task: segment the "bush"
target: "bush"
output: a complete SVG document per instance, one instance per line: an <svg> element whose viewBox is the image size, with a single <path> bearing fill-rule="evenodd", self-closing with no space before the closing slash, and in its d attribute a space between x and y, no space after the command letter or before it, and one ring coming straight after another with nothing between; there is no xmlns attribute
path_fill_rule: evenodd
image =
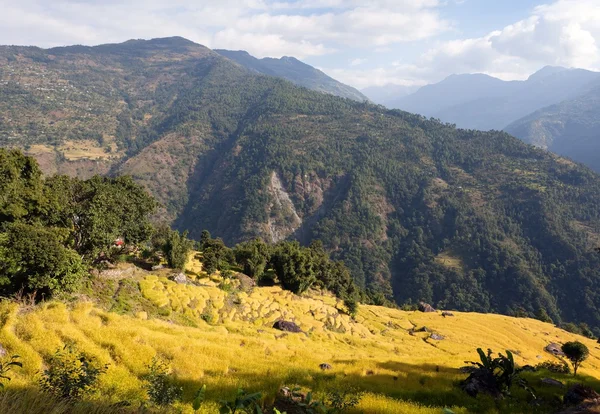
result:
<svg viewBox="0 0 600 414"><path fill-rule="evenodd" d="M162 361L156 357L152 359L152 364L148 366L149 370L146 381L147 381L146 388L149 399L153 403L160 406L168 406L181 399L183 391L182 388L174 384L172 379L170 376L170 368Z"/></svg>
<svg viewBox="0 0 600 414"><path fill-rule="evenodd" d="M355 317L358 311L358 302L353 298L348 298L344 300L344 305L346 306L348 314L353 318Z"/></svg>
<svg viewBox="0 0 600 414"><path fill-rule="evenodd" d="M475 397L479 391L485 391L495 396L504 395L509 395L513 383L519 376L522 370L516 368L513 356L511 352L507 350L505 355L498 353L497 357L492 357L492 350L488 349L487 354L480 348L477 349L481 362L464 361L477 367L462 384L464 390ZM527 389L525 381L521 380L518 385Z"/></svg>
<svg viewBox="0 0 600 414"><path fill-rule="evenodd" d="M58 350L51 358L48 364L48 368L44 371L40 380L40 386L43 390L60 398L70 400L75 400L80 399L83 395L92 391L96 388L100 376L107 371L108 365L101 366L95 359L80 352L73 346L66 345L62 350Z"/></svg>
<svg viewBox="0 0 600 414"><path fill-rule="evenodd" d="M236 397L233 401L226 401L224 400L220 401L221 406L220 411L221 414L230 414L243 412L244 413L254 413L258 414L263 412L259 403L262 398L262 393L256 393L248 394L242 389L238 389Z"/></svg>
<svg viewBox="0 0 600 414"><path fill-rule="evenodd" d="M553 373L564 374L570 374L571 371L569 366L566 362L556 363L549 361L545 361L536 365L536 369L544 369L548 371Z"/></svg>
<svg viewBox="0 0 600 414"><path fill-rule="evenodd" d="M336 390L327 392L325 400L328 406L327 413L335 414L342 413L357 406L362 398L362 392L354 388L349 388L342 390Z"/></svg>
<svg viewBox="0 0 600 414"><path fill-rule="evenodd" d="M564 323L560 325L560 328L570 333L581 335L583 334L579 326L573 323L567 322L569 323Z"/></svg>

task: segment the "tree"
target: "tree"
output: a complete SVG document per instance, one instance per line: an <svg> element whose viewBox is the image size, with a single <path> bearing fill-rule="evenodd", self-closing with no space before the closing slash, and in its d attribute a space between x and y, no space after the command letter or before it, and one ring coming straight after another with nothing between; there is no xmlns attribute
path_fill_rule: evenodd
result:
<svg viewBox="0 0 600 414"><path fill-rule="evenodd" d="M574 371L574 375L576 375L578 368L583 361L589 356L589 350L586 345L578 341L568 342L562 346L562 350L567 358L571 361Z"/></svg>
<svg viewBox="0 0 600 414"><path fill-rule="evenodd" d="M85 258L93 260L102 252L106 252L117 238L122 237L127 244L138 244L149 239L152 234L152 228L149 217L156 207L156 202L142 187L134 182L131 177L126 176L114 178L95 176L85 181L58 176L47 180L46 184L50 207L45 215L45 220L48 224L68 228L72 231L73 248Z"/></svg>
<svg viewBox="0 0 600 414"><path fill-rule="evenodd" d="M270 258L270 247L261 239L258 238L254 240L236 245L234 249L234 255L237 264L243 267L244 273L256 280L259 280L263 275Z"/></svg>
<svg viewBox="0 0 600 414"><path fill-rule="evenodd" d="M283 242L276 248L271 260L272 265L278 278L279 278L284 289L290 290L297 294L303 293L307 290L317 281L314 268L313 256L307 251L301 248L298 242L294 241L292 242Z"/></svg>
<svg viewBox="0 0 600 414"><path fill-rule="evenodd" d="M174 269L183 270L187 261L189 253L193 246L193 242L187 238L187 230L182 235L176 230L170 230L163 250L164 254L169 266Z"/></svg>
<svg viewBox="0 0 600 414"><path fill-rule="evenodd" d="M200 245L200 250L203 250L207 244L211 239L211 235L209 231L205 229L201 232Z"/></svg>
<svg viewBox="0 0 600 414"><path fill-rule="evenodd" d="M5 226L4 232L0 234L0 285L9 293L15 292L22 288L30 291L37 290L41 293L51 295L57 292L73 290L85 275L86 271L80 257L75 251L65 246L70 233L66 229L50 228L22 223L12 223Z"/></svg>
<svg viewBox="0 0 600 414"><path fill-rule="evenodd" d="M42 174L36 161L32 158L26 156L17 150L7 150L0 147L0 223L18 220L24 220L29 221L39 215L41 207L45 204L43 189L43 185Z"/></svg>
<svg viewBox="0 0 600 414"><path fill-rule="evenodd" d="M233 263L234 259L232 250L225 245L222 239L219 238L215 239L207 239L203 245L203 258L202 260L203 268L209 275L217 271L222 271L230 269L230 263Z"/></svg>

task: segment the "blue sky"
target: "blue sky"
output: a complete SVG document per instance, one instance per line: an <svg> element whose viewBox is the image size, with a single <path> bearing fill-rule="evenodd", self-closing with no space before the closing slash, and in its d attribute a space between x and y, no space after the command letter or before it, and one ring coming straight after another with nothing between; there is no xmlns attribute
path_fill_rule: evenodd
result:
<svg viewBox="0 0 600 414"><path fill-rule="evenodd" d="M0 0L0 44L34 45L45 47L73 44L96 44L124 41L133 38L147 38L179 35L212 48L245 50L258 57L294 56L323 70L335 78L359 88L385 84L420 85L438 81L453 73L485 73L505 79L523 79L545 65L557 65L597 70L600 66L600 0L274 0L52 0Z"/></svg>

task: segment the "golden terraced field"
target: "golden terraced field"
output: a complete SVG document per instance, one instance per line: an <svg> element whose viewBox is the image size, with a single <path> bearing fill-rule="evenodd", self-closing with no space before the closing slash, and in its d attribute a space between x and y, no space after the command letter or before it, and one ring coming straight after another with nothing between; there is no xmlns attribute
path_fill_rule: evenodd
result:
<svg viewBox="0 0 600 414"><path fill-rule="evenodd" d="M139 271L127 274L139 287L139 295L159 313L136 310L123 314L106 311L89 299L82 298L70 304L53 302L31 307L6 302L0 305L0 342L9 352L21 355L25 368L15 371L4 397L0 396L0 408L36 413L48 412L34 386L46 359L68 342L110 365L98 393L89 401L70 408L55 408L54 413L79 412L91 413L134 412L144 399L143 378L153 357L158 356L169 363L177 380L184 387L184 401L173 408L176 412L193 413L190 403L196 390L207 384L207 400L200 412L218 412L218 400L234 398L238 386L250 391L261 391L267 400L272 400L281 386L297 384L318 394L336 388L357 387L366 392L355 412L376 413L440 413L447 407L455 413L549 412L523 403L526 395L515 388L514 398L498 403L486 397L471 398L457 388L457 383L466 376L456 369L476 357L475 348L480 347L501 351L512 350L519 365L534 364L554 358L543 350L548 343L578 339L590 347L591 357L582 365L580 379L597 387L600 376L600 344L535 320L494 315L455 312L455 317L442 317L440 313L409 312L380 307L361 305L355 321L344 313L342 303L328 294L315 292L299 297L275 287L257 287L245 292L231 286L218 288L219 280L197 279L203 286L178 284L159 274ZM542 397L550 399L564 392L560 389L545 389L539 382L544 374L530 374L529 381ZM281 318L296 322L305 333L285 333L272 328L273 321ZM115 408L110 405L125 400L131 402L131 411ZM323 372L318 368L321 363L332 364L332 370ZM409 329L425 327L430 331L410 334ZM430 338L432 331L446 338L438 342ZM25 408L23 400L37 402ZM564 376L561 381L574 381Z"/></svg>

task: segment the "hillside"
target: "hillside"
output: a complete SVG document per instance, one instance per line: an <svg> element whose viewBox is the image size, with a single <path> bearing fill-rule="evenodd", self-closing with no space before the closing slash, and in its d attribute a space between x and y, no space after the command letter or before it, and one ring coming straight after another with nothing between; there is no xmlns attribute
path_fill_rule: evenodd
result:
<svg viewBox="0 0 600 414"><path fill-rule="evenodd" d="M445 122L455 123L458 127L486 130L494 129L501 130L511 123L540 109L580 95L587 92L591 83L598 80L599 73L578 69L569 69L557 67L546 67L530 76L526 81L505 81L481 74L453 75L436 84L424 86L416 92L403 98L387 101L386 106L437 118Z"/></svg>
<svg viewBox="0 0 600 414"><path fill-rule="evenodd" d="M327 293L312 291L300 297L275 287L221 288L223 279L216 275L210 278L188 269L188 284L178 284L168 279L168 270L149 272L124 265L117 269L108 270L91 279L88 292L70 305L55 301L33 307L4 302L0 306L1 321L0 342L7 352L20 354L24 367L11 372L12 380L0 398L0 408L5 412L46 413L54 402L36 390L36 379L50 355L67 343L108 365L107 373L103 375L98 393L68 409L74 413L134 413L145 398L145 377L153 357L158 356L169 364L176 384L183 387L183 401L173 407L177 412L192 413L191 401L201 385L206 384L206 398L200 413L217 413L219 400L231 400L239 386L250 392L261 392L265 402L272 401L282 386L300 385L304 390L312 389L320 399L327 391L357 389L364 392L356 409L346 412L440 414L445 407L457 414L475 413L550 413L559 409L563 389L540 382L545 377L557 378L566 383L582 382L600 388L600 344L531 319L457 312L444 319L440 313L412 312L362 305L354 321L343 313L341 304ZM468 376L457 369L476 357L475 347L491 348L496 351L513 350L518 366L558 360L543 349L551 342L563 343L570 340L579 340L587 344L592 354L581 367L579 379L542 370L524 375L538 395L538 404L528 404L526 392L514 386L512 398L496 401L487 396L470 397L458 388L458 382ZM279 318L294 321L302 328L303 333L285 333L270 327ZM323 371L319 367L323 363L331 364L331 370ZM173 412L168 409L155 409L147 412ZM442 335L443 339L432 339L432 333Z"/></svg>
<svg viewBox="0 0 600 414"><path fill-rule="evenodd" d="M62 172L85 177L93 173L130 174L162 203L161 217L198 239L203 228L230 244L259 236L271 242L294 238L305 244L320 238L334 259L345 261L359 287L365 290L373 303L414 304L424 300L436 306L472 311L535 315L546 311L555 322L586 322L596 330L600 328L600 256L592 250L600 244L600 179L592 171L526 144L504 133L467 131L421 117L312 91L273 77L257 75L204 47L177 37L112 45L50 49L3 47L0 51L2 71L0 144L24 148L37 158L46 173Z"/></svg>
<svg viewBox="0 0 600 414"><path fill-rule="evenodd" d="M368 98L356 89L340 82L328 76L323 72L292 57L285 56L279 59L273 58L266 58L258 59L243 51L236 51L217 49L214 51L221 55L230 59L254 72L261 74L283 78L297 85L305 87L309 89L351 99L360 102L368 100Z"/></svg>
<svg viewBox="0 0 600 414"><path fill-rule="evenodd" d="M596 171L600 171L600 160L598 156L600 148L600 121L598 117L600 110L600 85L596 84L589 91L575 98L539 110L517 121L506 127L506 131L524 140L524 141L572 159L587 165Z"/></svg>

